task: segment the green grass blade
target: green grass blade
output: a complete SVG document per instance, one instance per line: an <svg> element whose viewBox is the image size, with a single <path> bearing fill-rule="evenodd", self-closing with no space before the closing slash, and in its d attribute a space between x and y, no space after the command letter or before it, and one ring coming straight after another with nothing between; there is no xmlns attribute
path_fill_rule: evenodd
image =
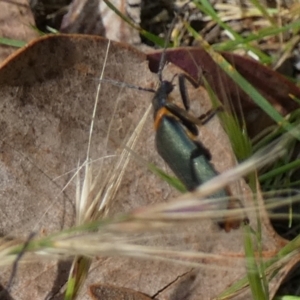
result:
<svg viewBox="0 0 300 300"><path fill-rule="evenodd" d="M272 170L260 176L259 177L259 181L262 182L263 182L278 175L285 173L300 166L300 159L297 159L297 160L287 163L282 166Z"/></svg>
<svg viewBox="0 0 300 300"><path fill-rule="evenodd" d="M160 177L161 179L169 184L179 191L183 193L187 191L185 187L181 182L180 180L173 176L171 176L166 173L160 169L158 168L153 164L149 163L148 165L148 169L153 173Z"/></svg>
<svg viewBox="0 0 300 300"><path fill-rule="evenodd" d="M0 44L14 47L20 48L26 45L26 42L24 41L16 40L8 38L1 37L0 40Z"/></svg>
<svg viewBox="0 0 300 300"><path fill-rule="evenodd" d="M141 34L156 45L163 47L165 46L165 40L143 29L132 21L132 20L120 12L110 1L106 0L104 0L105 4L113 11L124 21L128 24L133 28L140 32L140 34Z"/></svg>
<svg viewBox="0 0 300 300"><path fill-rule="evenodd" d="M255 256L255 254L252 242L251 235L250 227L249 226L245 226L244 242L244 246L246 258L246 261L247 275L252 294L255 299L265 300L269 299L262 281L261 278L262 274L260 272Z"/></svg>
<svg viewBox="0 0 300 300"><path fill-rule="evenodd" d="M255 33L250 34L241 41L239 40L231 40L221 43L219 43L212 45L213 49L217 51L231 51L235 49L239 46L244 44L245 43L249 43L254 41L258 41L267 37L271 37L278 34L286 32L290 30L294 30L298 31L300 28L300 21L298 21L285 25L281 27L272 27L264 28Z"/></svg>
<svg viewBox="0 0 300 300"><path fill-rule="evenodd" d="M83 284L85 280L87 277L92 261L90 258L82 256L76 256L73 261L69 277L67 284L67 287L64 299L67 300L72 300L76 299L76 297L80 288Z"/></svg>
<svg viewBox="0 0 300 300"><path fill-rule="evenodd" d="M279 296L274 298L274 300L300 300L300 297L296 296L286 295L284 296Z"/></svg>
<svg viewBox="0 0 300 300"><path fill-rule="evenodd" d="M280 115L273 107L255 88L236 71L234 67L225 60L220 54L216 53L208 43L202 39L197 32L186 23L185 22L186 27L191 34L201 43L201 45L218 65L226 72L229 77L233 79L235 83L239 85L242 89L244 91L250 96L257 105L273 119L276 123L281 125L285 130L289 131L293 129L293 126ZM299 140L300 140L300 136L294 135Z"/></svg>
<svg viewBox="0 0 300 300"><path fill-rule="evenodd" d="M257 48L248 43L245 42L243 37L236 32L227 24L221 20L216 11L212 7L210 2L206 0L197 0L199 1L194 1L195 4L199 10L200 10L207 15L209 15L212 19L214 21L221 27L226 31L230 33L234 40L238 41L240 45L241 45L248 51L250 51L256 55L260 60L261 61L265 63L271 62L271 58L267 55Z"/></svg>
<svg viewBox="0 0 300 300"><path fill-rule="evenodd" d="M219 111L218 115L221 121L223 127L227 134L229 138L234 152L238 160L241 161L249 157L253 153L252 151L251 142L245 130L241 128L239 123L237 117L231 114L231 107L226 107L225 111ZM203 78L205 88L215 108L219 107L221 105L219 100L211 87L206 79L205 80L205 74Z"/></svg>
<svg viewBox="0 0 300 300"><path fill-rule="evenodd" d="M270 24L273 24L271 25L276 26L276 24L274 20L270 15L267 10L265 5L262 5L261 1L254 0L250 0L251 3L261 12L262 16L264 16L268 21L269 19Z"/></svg>

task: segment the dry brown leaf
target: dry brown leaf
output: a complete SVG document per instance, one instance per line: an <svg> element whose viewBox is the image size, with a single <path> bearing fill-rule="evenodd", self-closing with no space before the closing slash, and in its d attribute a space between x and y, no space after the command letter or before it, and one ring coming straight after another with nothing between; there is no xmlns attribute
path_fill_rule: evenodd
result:
<svg viewBox="0 0 300 300"><path fill-rule="evenodd" d="M233 106L239 116L241 109L247 125L248 134L254 136L269 125L274 121L254 103L253 99L236 84L218 65L202 47L183 47L181 48L171 49L167 50L166 55L168 61L175 64L189 74L195 80L201 82L203 74L218 98L226 106L229 102L229 107ZM274 107L279 112L284 115L298 108L299 104L294 99L300 97L300 89L293 83L277 72L265 66L254 60L234 54L223 52L222 54L227 61L235 67L238 72L258 90ZM162 51L156 51L147 55L150 62L150 69L154 71L157 70Z"/></svg>
<svg viewBox="0 0 300 300"><path fill-rule="evenodd" d="M13 2L5 1L0 1L0 37L2 37L28 42L39 36L38 34L31 26L35 23L29 6L28 1L24 0L11 1ZM14 47L1 45L0 50L0 63L12 53L17 49Z"/></svg>
<svg viewBox="0 0 300 300"><path fill-rule="evenodd" d="M69 7L69 12L64 16L60 31L67 33L83 33L100 35L115 41L125 42L129 44L138 44L141 42L139 32L120 18L119 16L106 5L104 1L94 0L73 0ZM134 21L138 24L140 23L140 4L136 0L132 8L130 2L131 1L121 0L110 1L123 15L131 18L134 17ZM127 16L130 12L131 16Z"/></svg>
<svg viewBox="0 0 300 300"><path fill-rule="evenodd" d="M62 193L63 188L74 174L78 161L84 162L86 155L89 129L98 81L108 44L107 40L95 37L54 35L40 39L19 52L0 68L1 149L0 153L1 173L1 233L25 237L34 229L42 235L73 225L74 219L75 182L71 182ZM111 257L101 258L93 263L87 282L78 299L87 299L87 287L95 283L108 284L131 289L161 299L178 299L176 295L181 295L185 299L213 299L233 282L245 275L245 264L243 256L243 229L225 233L212 220L200 220L191 224L175 223L170 229L155 233L146 233L137 237L138 243L159 249L170 249L203 252L209 254L224 255L219 258L186 258L187 264L177 264L173 261L139 259L132 253L133 258ZM151 102L153 94L103 83L96 118L91 150L91 159L98 159L108 155L118 155L120 150ZM169 186L132 159L129 165L119 191L110 208L110 215L126 212L138 207L162 202L177 195ZM57 265L53 262L39 262L19 267L17 277L10 293L17 299L41 299L58 293L64 279L57 276L67 274L68 264ZM145 55L125 45L112 43L110 47L104 77L148 88L155 88L157 77L149 71ZM201 127L201 141L211 150L215 167L221 172L232 167L234 163L231 146L216 117L206 126ZM146 160L165 169L165 164L157 155L154 145L153 117L150 115L135 151ZM262 220L263 250L275 254L285 242L276 235L269 223L266 213L263 209L260 213ZM188 86L195 113L204 112L210 108L210 101L202 88L195 89ZM231 186L233 194L242 196L246 207L253 205L249 188L241 181ZM98 171L99 165L104 178L118 157L103 158L103 166L98 162L94 162L94 170ZM165 68L164 78L169 80L182 71L171 65ZM7 283L11 270L7 268L1 270L0 274L3 285ZM256 227L256 214L248 214L252 227ZM174 92L174 98L179 99L177 87ZM249 290L243 299L250 298ZM202 264L202 268L192 263Z"/></svg>
<svg viewBox="0 0 300 300"><path fill-rule="evenodd" d="M45 37L30 45L24 50L20 51L6 64L1 69L1 155L1 188L2 204L1 233L26 237L32 229L45 234L56 231L74 224L74 209L75 189L74 182L62 193L63 188L74 174L79 161L83 162L86 156L89 129L99 76L108 41L101 39L80 36L74 37ZM117 89L108 83L102 87L101 103L98 110L90 159L98 159L106 155L115 155L117 150L150 102L149 95L129 89ZM105 76L121 81L128 81L144 87L154 81L146 75L147 65L144 55L133 50L128 51L126 47L111 48ZM55 278L56 266L47 264L40 267L35 266L23 268L27 276L20 271L19 276L20 280L15 284L12 295L30 285L31 288L23 299L42 299L52 288ZM152 183L152 189L158 181L154 176L150 180L146 170L142 170L139 177ZM117 158L106 159L102 170L105 177L105 171ZM112 126L108 135L109 124L112 120ZM143 101L131 101L140 97ZM44 282L40 282L44 277L48 277ZM113 113L116 104L118 109ZM94 167L100 166L99 161ZM3 272L1 277L5 281Z"/></svg>

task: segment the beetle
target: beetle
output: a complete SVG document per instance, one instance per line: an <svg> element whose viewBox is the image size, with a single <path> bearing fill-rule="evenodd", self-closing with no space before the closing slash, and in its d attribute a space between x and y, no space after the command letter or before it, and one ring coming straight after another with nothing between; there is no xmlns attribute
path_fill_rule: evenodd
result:
<svg viewBox="0 0 300 300"><path fill-rule="evenodd" d="M208 121L213 116L215 112L208 114L205 119L193 117L188 111L189 107L188 95L185 89L185 80L188 79L196 88L196 83L184 74L178 75L181 98L185 109L183 109L170 101L169 97L174 88L173 82L174 76L172 81L162 80L162 59L158 71L159 85L152 100L155 133L155 142L157 151L173 172L184 185L188 191L193 191L200 185L218 175L218 174L211 162L211 155L209 151L201 142L197 140L198 133L198 129L197 125L202 125ZM218 222L221 227L228 231L239 227L242 219L235 217L222 219ZM229 199L230 194L227 188L219 190L210 196L210 198L220 198ZM227 201L220 201L220 209L224 210L234 208L236 200L232 199ZM244 217L244 223L248 223L248 219Z"/></svg>

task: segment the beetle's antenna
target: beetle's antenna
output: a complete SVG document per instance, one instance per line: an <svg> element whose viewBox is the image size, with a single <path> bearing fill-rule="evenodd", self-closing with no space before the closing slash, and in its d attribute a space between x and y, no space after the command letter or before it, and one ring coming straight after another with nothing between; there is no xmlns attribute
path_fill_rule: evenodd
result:
<svg viewBox="0 0 300 300"><path fill-rule="evenodd" d="M162 82L163 81L162 76L162 72L166 63L166 50L170 41L172 32L175 27L177 21L181 13L185 12L184 11L192 1L193 0L189 1L180 8L180 9L173 19L170 26L169 30L167 31L167 35L165 41L164 48L161 56L160 59L158 71L158 77L160 82Z"/></svg>
<svg viewBox="0 0 300 300"><path fill-rule="evenodd" d="M129 88L143 91L148 92L155 93L156 91L154 89L141 87L131 84L122 82L115 80L107 78L103 79L101 79L100 82L108 82L113 85L121 87L125 87Z"/></svg>
<svg viewBox="0 0 300 300"><path fill-rule="evenodd" d="M173 19L173 20L167 33L167 35L165 41L164 48L160 59L158 71L158 77L160 82L162 82L162 72L164 67L166 63L166 50L170 40L171 36L171 34L174 28L178 17L176 15Z"/></svg>

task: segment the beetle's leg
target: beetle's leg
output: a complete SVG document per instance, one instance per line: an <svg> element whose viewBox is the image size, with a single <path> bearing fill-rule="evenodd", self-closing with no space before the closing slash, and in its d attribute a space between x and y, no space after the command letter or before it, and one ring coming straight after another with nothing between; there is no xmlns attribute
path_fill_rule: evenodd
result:
<svg viewBox="0 0 300 300"><path fill-rule="evenodd" d="M182 100L183 103L186 110L188 111L190 107L190 102L185 82L187 79L196 89L199 85L199 83L197 82L189 76L183 73L182 73L178 75L179 87L180 92ZM206 123L215 116L216 113L224 109L220 106L216 108L208 111L207 113L203 114L197 119L201 121L202 125Z"/></svg>
<svg viewBox="0 0 300 300"><path fill-rule="evenodd" d="M196 125L196 124L201 125L202 125L202 122L198 119L189 114L187 111L177 106L176 104L172 103L166 103L165 108L180 120L183 125L188 128L189 131L195 136L199 135L198 134L198 129Z"/></svg>
<svg viewBox="0 0 300 300"><path fill-rule="evenodd" d="M200 85L190 77L187 75L183 73L182 73L178 75L179 89L181 95L182 101L186 110L188 111L190 107L190 102L186 86L185 81L186 80L187 80L196 88Z"/></svg>
<svg viewBox="0 0 300 300"><path fill-rule="evenodd" d="M224 221L219 222L220 227L221 227L227 232L228 232L232 229L236 229L239 228L241 223L243 223L245 225L249 224L249 220L247 216L242 212L231 216L227 216L224 220ZM240 209L244 208L244 207L240 200L236 198L230 198L229 201L227 209L229 210L234 209Z"/></svg>
<svg viewBox="0 0 300 300"><path fill-rule="evenodd" d="M217 106L219 107L210 110L198 117L198 119L203 123L201 124L205 124L208 123L216 114L216 113L224 110L223 106Z"/></svg>

